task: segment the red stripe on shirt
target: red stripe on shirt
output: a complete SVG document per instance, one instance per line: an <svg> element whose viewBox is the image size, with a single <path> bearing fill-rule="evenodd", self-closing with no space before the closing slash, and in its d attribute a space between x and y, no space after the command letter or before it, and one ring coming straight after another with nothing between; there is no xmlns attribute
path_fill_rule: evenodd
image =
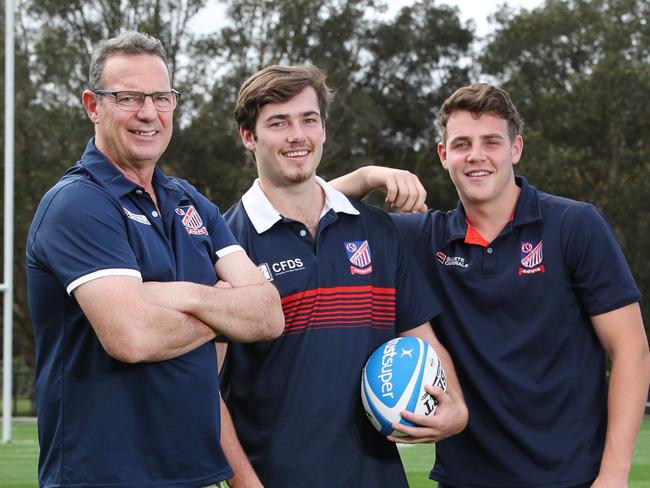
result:
<svg viewBox="0 0 650 488"><path fill-rule="evenodd" d="M285 334L301 332L308 328L316 329L342 327L369 327L385 329L393 327L395 320L395 288L367 286L344 286L312 289L286 296L282 299L283 309L285 316Z"/></svg>

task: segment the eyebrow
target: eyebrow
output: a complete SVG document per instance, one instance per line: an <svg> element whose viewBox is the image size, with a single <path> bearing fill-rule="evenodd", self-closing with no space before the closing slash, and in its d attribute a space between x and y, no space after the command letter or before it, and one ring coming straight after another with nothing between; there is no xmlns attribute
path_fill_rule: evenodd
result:
<svg viewBox="0 0 650 488"><path fill-rule="evenodd" d="M505 139L501 134L497 133L488 133L490 134L485 134L478 137L482 140L496 138L501 139ZM450 143L451 143L459 141L466 141L471 139L472 138L470 136L462 135L450 139Z"/></svg>
<svg viewBox="0 0 650 488"><path fill-rule="evenodd" d="M270 121L276 119L285 120L290 118L291 116L290 114L282 113L278 114L273 114L266 118L265 121ZM320 114L319 112L314 110L310 110L310 111L301 112L299 115L302 117L313 116L318 116L320 119Z"/></svg>

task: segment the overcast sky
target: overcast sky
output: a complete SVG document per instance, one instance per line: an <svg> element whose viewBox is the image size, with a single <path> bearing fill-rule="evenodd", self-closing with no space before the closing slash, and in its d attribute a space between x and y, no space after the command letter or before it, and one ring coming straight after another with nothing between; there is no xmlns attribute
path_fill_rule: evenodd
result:
<svg viewBox="0 0 650 488"><path fill-rule="evenodd" d="M462 21L473 20L476 27L476 32L479 37L482 37L490 31L490 25L487 18L496 11L498 6L507 2L503 1L477 0L442 0L437 3L450 5L458 7L460 11ZM199 33L208 33L213 32L218 28L219 20L225 17L223 6L215 1L210 1L204 11L195 17L190 25L192 29ZM401 7L414 3L414 0L388 0L389 9L386 15L389 17L394 15ZM507 3L512 6L523 7L527 9L532 9L542 4L543 0L508 0Z"/></svg>

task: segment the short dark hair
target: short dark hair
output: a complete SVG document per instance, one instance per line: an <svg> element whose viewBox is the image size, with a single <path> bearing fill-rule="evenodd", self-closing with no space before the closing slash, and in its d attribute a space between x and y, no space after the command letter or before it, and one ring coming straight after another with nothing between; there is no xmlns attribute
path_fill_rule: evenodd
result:
<svg viewBox="0 0 650 488"><path fill-rule="evenodd" d="M325 73L317 67L310 65L303 65L287 66L273 65L260 70L245 81L240 88L235 108L233 113L238 126L248 130L255 134L255 126L260 109L266 104L286 102L298 94L307 87L314 87L318 100L321 119L324 126L327 116L327 109L333 97L333 91L327 86Z"/></svg>
<svg viewBox="0 0 650 488"><path fill-rule="evenodd" d="M165 49L160 40L147 34L134 31L126 31L115 37L102 42L94 52L91 57L89 72L89 88L93 90L101 88L101 80L106 62L111 56L120 55L133 55L148 54L158 56L165 64L169 74L169 68L167 62Z"/></svg>
<svg viewBox="0 0 650 488"><path fill-rule="evenodd" d="M478 115L489 113L499 116L507 121L509 134L511 141L522 132L524 123L509 95L505 90L487 83L476 83L459 88L443 103L438 115L438 122L442 135L442 143L446 145L447 135L446 127L450 117L454 111L463 110Z"/></svg>

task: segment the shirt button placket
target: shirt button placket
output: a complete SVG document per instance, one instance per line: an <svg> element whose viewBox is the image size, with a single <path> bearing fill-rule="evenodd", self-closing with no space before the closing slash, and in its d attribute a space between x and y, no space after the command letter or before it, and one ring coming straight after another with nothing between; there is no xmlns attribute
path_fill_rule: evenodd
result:
<svg viewBox="0 0 650 488"><path fill-rule="evenodd" d="M496 275L497 271L496 253L494 247L487 247L483 255L482 266L482 271L484 275L488 275L492 276Z"/></svg>

